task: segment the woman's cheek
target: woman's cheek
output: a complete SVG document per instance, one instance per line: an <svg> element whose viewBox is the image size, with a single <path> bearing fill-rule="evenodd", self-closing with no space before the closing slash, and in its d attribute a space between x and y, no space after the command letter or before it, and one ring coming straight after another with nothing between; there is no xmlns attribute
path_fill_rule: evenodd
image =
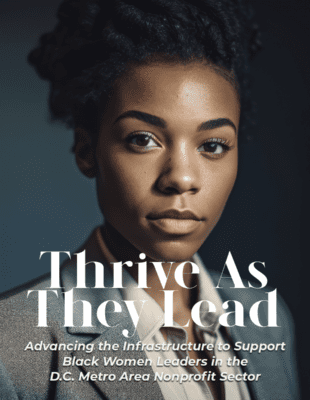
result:
<svg viewBox="0 0 310 400"><path fill-rule="evenodd" d="M205 194L204 199L204 204L207 209L207 214L211 219L213 221L218 220L222 213L231 192L234 186L236 180L237 172L237 164L231 164L228 166L223 165L218 171L215 171L211 174L206 173L206 178L203 183L204 191Z"/></svg>
<svg viewBox="0 0 310 400"><path fill-rule="evenodd" d="M150 185L152 179L150 175L152 163L150 162L145 163L141 157L134 156L122 153L114 153L114 156L106 157L101 166L101 172L104 190L109 195L105 197L105 208L109 207L109 202L120 205L121 204L127 208L131 208L134 203L140 203L147 195Z"/></svg>

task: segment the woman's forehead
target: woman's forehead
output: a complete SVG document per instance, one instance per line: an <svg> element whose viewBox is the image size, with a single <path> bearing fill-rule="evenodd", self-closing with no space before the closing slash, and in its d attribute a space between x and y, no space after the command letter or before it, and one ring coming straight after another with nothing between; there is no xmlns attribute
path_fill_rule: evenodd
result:
<svg viewBox="0 0 310 400"><path fill-rule="evenodd" d="M203 115L207 117L210 112L215 117L223 117L222 113L227 114L236 121L239 117L239 100L235 87L212 67L200 62L185 64L157 63L135 66L129 70L116 81L106 110L111 117L117 118L117 114L133 109L154 113L162 116L186 113L188 118Z"/></svg>

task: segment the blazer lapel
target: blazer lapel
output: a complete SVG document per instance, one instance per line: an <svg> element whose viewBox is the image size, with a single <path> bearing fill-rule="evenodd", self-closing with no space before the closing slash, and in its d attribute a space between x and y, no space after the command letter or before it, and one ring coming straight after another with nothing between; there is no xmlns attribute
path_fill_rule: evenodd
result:
<svg viewBox="0 0 310 400"><path fill-rule="evenodd" d="M284 354L279 351L264 351L260 353L256 351L251 352L242 350L236 352L239 359L247 359L248 363L246 367L241 368L249 374L261 374L257 381L246 381L251 394L252 399L262 400L286 399L291 391L287 384L289 382L285 368ZM255 291L256 289L249 288L245 289L236 289L223 285L225 288L219 289L219 293L223 301L232 300L238 301L242 303L244 308L244 327L236 326L228 328L233 349L237 341L241 345L261 344L262 343L268 344L278 342L281 337L280 332L281 327L261 327L254 325L249 316L249 310L254 303L262 299ZM220 275L217 273L212 273L212 277L217 284ZM267 313L266 308L260 312L266 319ZM284 382L279 382L280 376L285 377ZM266 303L262 303L262 308L266 307Z"/></svg>
<svg viewBox="0 0 310 400"><path fill-rule="evenodd" d="M247 385L252 399L261 400L273 399L278 397L270 397L270 389L267 381L266 384L266 377L264 372L266 368L260 364L263 362L257 358L254 353L250 353L243 351L235 351L239 359L247 359L248 361L247 366L241 367L243 371L249 374L262 374L258 381L249 382L248 380ZM237 342L248 343L260 343L260 338L256 337L255 328L249 326L241 327L236 326L229 328L229 331L233 345ZM245 320L245 325L250 322L251 323L249 319Z"/></svg>
<svg viewBox="0 0 310 400"><path fill-rule="evenodd" d="M105 380L101 381L100 380L90 381L90 383L97 387L98 391L103 394L105 398L113 400L118 399L163 399L158 383L154 381L154 374L151 366L145 365L146 357L144 351L134 351L136 350L126 351L123 350L124 343L123 336L120 332L119 340L115 341L115 332L112 332L112 329L108 329L105 334L101 335L91 342L94 344L94 351L90 354L99 360L99 367L91 366L83 366L79 367L83 373L83 377L93 375L97 377L100 371L102 375L107 374ZM104 365L104 360L112 360L116 359L122 361L129 360L129 364L118 366L115 364ZM107 346L105 351L99 351L99 343L104 344L115 344L119 345L119 350L115 351L111 347ZM79 358L85 358L85 353L77 351L71 354ZM140 340L136 334L134 337L125 341L134 344ZM140 365L133 365L139 360Z"/></svg>
<svg viewBox="0 0 310 400"><path fill-rule="evenodd" d="M94 344L94 349L89 355L82 351L73 351L70 356L80 359L92 358L99 360L98 365L78 366L79 372L79 378L88 380L104 398L113 400L131 398L164 400L158 384L154 379L154 375L151 365L144 365L147 359L144 351L134 350L124 350L125 344L136 344L140 340L133 325L131 317L123 301L119 290L111 287L114 283L110 268L105 267L104 278L105 289L95 289L95 267L91 264L87 266L86 283L87 289L74 289L76 285L76 266L74 261L69 261L62 269L61 273L62 283L65 292L73 290L74 312L74 326L66 329L72 337L72 341L88 338L87 343ZM86 251L86 262L102 260L100 250L93 234L84 247ZM91 303L92 317L92 327L83 327L83 300ZM109 301L106 311L107 321L110 327L101 324L97 317L97 309L104 301ZM112 301L117 302L122 308L122 312L114 312L114 305ZM121 364L127 359L127 364L121 365L113 364L107 360L117 360ZM113 350L112 345L116 345L119 350ZM99 345L104 346L104 350L99 350ZM127 332L128 338L123 335ZM136 365L138 360L140 365Z"/></svg>

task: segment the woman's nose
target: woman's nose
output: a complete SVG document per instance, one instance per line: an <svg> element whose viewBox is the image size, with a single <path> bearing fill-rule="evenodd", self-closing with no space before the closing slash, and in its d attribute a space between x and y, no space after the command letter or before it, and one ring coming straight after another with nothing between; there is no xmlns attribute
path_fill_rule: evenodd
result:
<svg viewBox="0 0 310 400"><path fill-rule="evenodd" d="M191 194L197 193L200 189L200 178L198 161L199 163L199 154L189 154L189 152L185 150L184 146L180 146L178 150L177 149L170 153L168 158L163 166L162 172L157 181L157 187L160 192L170 195L175 194L182 194L187 192Z"/></svg>

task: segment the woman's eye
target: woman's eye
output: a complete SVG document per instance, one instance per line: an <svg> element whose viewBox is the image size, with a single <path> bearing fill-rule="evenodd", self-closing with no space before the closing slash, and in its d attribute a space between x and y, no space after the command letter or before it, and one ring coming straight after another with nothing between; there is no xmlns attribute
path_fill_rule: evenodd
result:
<svg viewBox="0 0 310 400"><path fill-rule="evenodd" d="M127 142L136 146L143 148L151 149L152 148L159 147L159 146L152 137L152 136L145 134L132 134L134 135L130 135L127 139Z"/></svg>
<svg viewBox="0 0 310 400"><path fill-rule="evenodd" d="M224 144L216 142L207 142L198 148L198 151L203 152L211 153L215 155L219 155L224 153L227 149L227 146Z"/></svg>

